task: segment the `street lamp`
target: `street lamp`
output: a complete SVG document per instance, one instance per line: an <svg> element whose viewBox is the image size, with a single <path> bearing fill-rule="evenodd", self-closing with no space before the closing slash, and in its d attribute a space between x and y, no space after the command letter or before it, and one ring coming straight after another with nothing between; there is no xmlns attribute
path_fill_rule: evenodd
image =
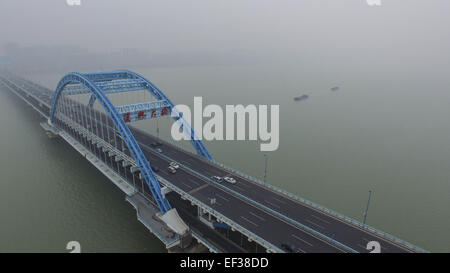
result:
<svg viewBox="0 0 450 273"><path fill-rule="evenodd" d="M157 131L156 129L157 135L158 140L159 138L159 126L158 119L156 119L157 127Z"/></svg>
<svg viewBox="0 0 450 273"><path fill-rule="evenodd" d="M369 196L365 212L363 214L364 218L363 222L364 226L366 224L366 220L369 208L370 202L372 191L373 190L369 190Z"/></svg>

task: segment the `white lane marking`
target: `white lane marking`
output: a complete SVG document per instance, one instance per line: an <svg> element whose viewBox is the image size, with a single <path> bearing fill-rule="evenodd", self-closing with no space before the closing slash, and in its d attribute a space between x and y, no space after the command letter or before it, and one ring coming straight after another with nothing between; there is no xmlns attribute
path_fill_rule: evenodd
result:
<svg viewBox="0 0 450 273"><path fill-rule="evenodd" d="M228 199L224 197L219 194L216 193L215 195L220 198L228 202L229 202L229 199Z"/></svg>
<svg viewBox="0 0 450 273"><path fill-rule="evenodd" d="M180 183L191 189L194 188L192 186L185 183L186 182L182 182Z"/></svg>
<svg viewBox="0 0 450 273"><path fill-rule="evenodd" d="M298 226L286 221L286 220L280 218L279 216L269 213L269 215L287 224L292 226L299 230L301 230ZM148 148L149 147L144 147L144 149L146 148L148 149L150 153L154 154L159 157L164 161L166 161L166 159L154 151ZM242 200L241 198L237 198L242 201L243 201L251 206L256 208L261 211L265 213L267 213L264 209L257 207L254 206L254 204L249 204L248 201ZM329 245L332 245L322 239L312 234L305 232L307 234ZM263 200L271 205L279 208L281 207L277 205L270 202L271 201ZM244 219L254 224L254 223L245 218L246 217L240 216ZM198 177L198 175L192 174L189 171L189 174ZM203 176L199 178L202 180L204 180ZM341 251L343 251L338 248L336 248L337 250ZM144 146L146 146L145 143Z"/></svg>
<svg viewBox="0 0 450 273"><path fill-rule="evenodd" d="M279 199L272 196L271 198L281 203L286 204L288 204L284 201Z"/></svg>
<svg viewBox="0 0 450 273"><path fill-rule="evenodd" d="M250 214L259 219L263 221L266 221L266 219L250 211L249 214Z"/></svg>
<svg viewBox="0 0 450 273"><path fill-rule="evenodd" d="M391 246L398 247L410 253L413 253L414 251L407 247L403 245L393 241L388 238L380 236L368 230L344 220L340 219L337 217L303 202L298 200L291 197L286 196L285 198L297 204L299 204L304 207L312 210L320 214L342 223L350 228L359 230L365 233L366 234L370 235ZM253 183L257 183L250 180L245 180ZM280 195L282 194L280 193L274 192L276 193Z"/></svg>
<svg viewBox="0 0 450 273"><path fill-rule="evenodd" d="M188 179L189 181L197 185L198 187L200 184L200 183L189 178Z"/></svg>
<svg viewBox="0 0 450 273"><path fill-rule="evenodd" d="M241 187L240 187L236 185L234 185L234 187L239 189L244 192L247 191Z"/></svg>
<svg viewBox="0 0 450 273"><path fill-rule="evenodd" d="M270 216L283 222L297 229L298 230L303 232L308 235L333 247L337 250L341 252L346 252L341 249L336 247L335 247L328 242L326 240L325 242L323 238L318 237L315 235L308 232L302 231L297 225L287 221L279 216L271 213L268 213L265 208L258 207L244 199L237 197L238 199L239 200L255 208L264 213L266 213ZM149 153L155 155L161 159L165 162L167 161L163 156L158 153L154 151L144 144L143 143L144 149L144 150L147 149ZM205 178L194 173L186 172L192 176L198 177L202 180L206 182L211 182L209 180L205 180ZM272 205L280 208L280 207L270 202L271 201L263 200L266 202L272 204ZM210 184L216 187L218 187L216 185L212 184ZM244 181L248 181L250 180L246 180Z"/></svg>
<svg viewBox="0 0 450 273"><path fill-rule="evenodd" d="M201 186L196 188L196 189L191 190L189 193L191 195L196 192L201 190L209 186L208 184L205 184Z"/></svg>
<svg viewBox="0 0 450 273"><path fill-rule="evenodd" d="M322 229L326 229L324 227L320 225L309 220L305 220L311 224L316 226Z"/></svg>
<svg viewBox="0 0 450 273"><path fill-rule="evenodd" d="M298 240L311 246L312 248L313 246L314 245L302 239L294 234L291 234L291 236Z"/></svg>
<svg viewBox="0 0 450 273"><path fill-rule="evenodd" d="M241 218L254 225L257 227L258 227L258 225L250 220L244 217L245 216L240 216Z"/></svg>
<svg viewBox="0 0 450 273"><path fill-rule="evenodd" d="M313 215L310 216L315 218L316 218L316 219L328 224L329 224L331 223L325 220L320 218L320 217Z"/></svg>
<svg viewBox="0 0 450 273"><path fill-rule="evenodd" d="M300 251L302 253L306 253L304 250L298 247L297 248L297 252Z"/></svg>
<svg viewBox="0 0 450 273"><path fill-rule="evenodd" d="M264 199L265 202L271 204L273 206L278 207L276 208L281 208L281 207L275 204L270 202L271 201L265 200Z"/></svg>

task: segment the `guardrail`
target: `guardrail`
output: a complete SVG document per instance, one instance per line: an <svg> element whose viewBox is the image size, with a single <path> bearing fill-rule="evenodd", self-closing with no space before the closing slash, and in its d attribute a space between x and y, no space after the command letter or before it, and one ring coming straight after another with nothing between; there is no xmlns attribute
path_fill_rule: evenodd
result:
<svg viewBox="0 0 450 273"><path fill-rule="evenodd" d="M271 212L276 214L280 217L285 218L289 221L310 233L312 233L326 240L339 247L351 252L356 252L356 251L343 244L308 227L279 213L279 212L273 210L270 208L266 207L264 208L271 211ZM84 132L84 134L88 134L98 142L102 143L106 146L112 146L107 143L101 138L87 130L69 118L64 115L65 122L75 127L79 127L77 129ZM193 173L203 178L213 182L213 183L227 191L229 191L230 189L223 186L213 181L209 178L186 166L182 164L184 168L189 169ZM260 204L253 200L235 191L231 190L231 192L232 191L240 197L245 199L249 202L254 203L259 206ZM165 155L160 153L154 153L162 157L169 161L172 161L172 159ZM252 232L244 228L243 233L247 235ZM160 181L163 180L168 181L157 174L156 175ZM172 183L168 182L166 184L170 183L169 187L176 187ZM153 151L153 149L143 144L140 144L146 147ZM126 158L132 162L134 161L130 158ZM115 150L114 147L108 147ZM184 195L188 195L185 192ZM231 219L228 221L232 221Z"/></svg>
<svg viewBox="0 0 450 273"><path fill-rule="evenodd" d="M429 252L419 247L407 242L392 235L365 224L332 210L308 200L298 196L280 188L270 184L266 183L259 179L245 174L239 171L225 165L221 163L215 162L211 163L221 167L240 176L269 188L310 206L314 208L322 211L366 230L368 230L374 233L392 241L398 244L404 245L412 250L420 252Z"/></svg>
<svg viewBox="0 0 450 273"><path fill-rule="evenodd" d="M356 220L346 216L342 214L332 210L294 194L280 188L276 186L266 183L259 179L255 177L246 174L240 171L219 162L215 161L209 161L204 158L184 149L184 148L176 144L172 143L163 140L159 140L165 143L170 145L178 150L191 155L209 164L215 165L233 173L247 179L285 195L293 199L303 203L311 207L336 217L350 224L353 224L363 229L367 230L376 234L397 244L402 245L414 251L423 252L427 253L428 251L405 241L390 234L379 230L373 227L364 224ZM137 128L132 128L141 132L143 131Z"/></svg>
<svg viewBox="0 0 450 273"><path fill-rule="evenodd" d="M27 99L21 94L12 87L8 85L4 79L0 78L0 83L4 86L10 90L15 94L24 100L24 102L28 104L29 105L43 116L47 118L48 118L47 114L46 114L39 109L39 108L34 105Z"/></svg>
<svg viewBox="0 0 450 273"><path fill-rule="evenodd" d="M191 172L200 177L212 183L225 191L234 193L236 195L240 198L245 200L259 207L262 209L267 210L274 214L278 217L290 222L308 233L313 234L340 248L344 249L350 252L358 252L353 249L325 235L307 226L303 225L303 224L284 215L262 204L261 204L254 200L249 198L234 190L226 187L220 184L208 177L202 174L183 164L179 163L183 168L187 169ZM164 157L167 161L172 161L171 158L163 154L154 152L157 156ZM140 144L146 147L153 151L154 150L144 144Z"/></svg>
<svg viewBox="0 0 450 273"><path fill-rule="evenodd" d="M203 238L201 234L191 229L190 230L190 231L193 237L197 239L197 241L198 241L205 245L211 252L217 253L221 253L223 252L216 247L210 243L210 242Z"/></svg>
<svg viewBox="0 0 450 273"><path fill-rule="evenodd" d="M102 138L91 132L81 125L65 115L66 114L62 114L59 118L65 122L70 127L79 132L84 136L89 137L94 141L96 142L92 144L99 144L106 149L122 159L123 161L127 161L131 163L134 167L138 167L138 165L136 164L134 159L127 155L126 154L109 143Z"/></svg>
<svg viewBox="0 0 450 273"><path fill-rule="evenodd" d="M158 180L182 196L203 209L207 212L215 216L218 220L227 224L235 230L239 230L249 238L250 238L265 248L273 252L285 252L266 240L250 231L245 228L227 217L221 213L207 205L205 203L190 195L183 190L157 174Z"/></svg>
<svg viewBox="0 0 450 273"><path fill-rule="evenodd" d="M291 193L276 186L266 183L255 177L246 174L242 172L218 162L214 161L208 161L208 163L216 165L235 174L278 192L291 198L295 200L303 203L311 207L324 212L345 221L346 222L357 226L387 239L400 245L402 245L414 251L423 252L429 252L421 248L405 241L390 234L382 231L353 219L342 214L332 210L296 195ZM24 79L28 84L33 85L38 89L47 93L46 89L30 81ZM185 150L177 145L170 143L169 144L185 152L190 153L190 152ZM37 98L31 94L35 99L44 104L46 103ZM20 87L13 83L17 88L24 89ZM191 153L192 155L196 156L196 155Z"/></svg>
<svg viewBox="0 0 450 273"><path fill-rule="evenodd" d="M19 86L14 82L13 82L8 78L2 77L3 81L5 81L11 84L16 88L20 89L21 91L26 93L32 97L41 104L48 106L47 102L42 101L42 99L36 96L36 95L29 91L24 89L23 87ZM12 88L11 86L10 88Z"/></svg>
<svg viewBox="0 0 450 273"><path fill-rule="evenodd" d="M260 237L229 219L225 216L213 209L206 205L202 202L197 199L192 197L187 199L195 199L191 201L199 204L203 204L202 208L206 208L206 210L220 219L236 229L241 230L244 234L250 238L253 237L256 242L260 243L264 247L269 249L273 249L276 251L282 252L283 251ZM99 143L106 145L104 146L110 145L99 137L86 129L65 115L63 113L59 118L61 119L71 127L80 132L84 135L88 135L94 140ZM178 193L183 196L189 196L189 194L185 192L162 177L156 174L158 180L164 183L170 188ZM128 158L133 164L135 162L130 158ZM147 224L146 227L153 231ZM138 213L138 219L141 220L141 219ZM121 155L127 157L127 156L123 154ZM115 148L114 151L118 152ZM216 247L210 245L214 248Z"/></svg>
<svg viewBox="0 0 450 273"><path fill-rule="evenodd" d="M42 86L36 83L11 73L6 73L7 77L12 79L17 80L17 81L27 85L36 90L40 93L43 93L50 96L51 99L53 92L53 91Z"/></svg>

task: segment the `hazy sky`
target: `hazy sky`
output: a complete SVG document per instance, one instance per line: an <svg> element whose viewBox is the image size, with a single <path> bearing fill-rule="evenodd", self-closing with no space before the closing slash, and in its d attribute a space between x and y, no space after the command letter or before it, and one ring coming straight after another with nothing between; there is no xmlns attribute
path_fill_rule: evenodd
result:
<svg viewBox="0 0 450 273"><path fill-rule="evenodd" d="M449 67L450 57L450 0L382 0L381 7L371 7L363 0L295 0L291 1L275 0L163 0L159 1L145 0L81 0L83 5L75 7L67 5L65 0L0 0L0 44L16 42L22 45L39 45L74 44L95 51L112 51L123 48L143 48L155 53L202 51L254 51L288 60L301 60L307 56L331 59L337 62L352 61L356 55L363 61L398 58L399 62L408 62L414 59L416 65L423 61L430 66Z"/></svg>

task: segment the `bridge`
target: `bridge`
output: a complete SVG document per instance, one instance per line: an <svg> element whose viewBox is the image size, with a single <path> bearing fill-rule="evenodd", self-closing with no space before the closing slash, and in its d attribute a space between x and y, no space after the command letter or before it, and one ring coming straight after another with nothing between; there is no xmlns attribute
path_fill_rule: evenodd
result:
<svg viewBox="0 0 450 273"><path fill-rule="evenodd" d="M151 82L140 75L130 71L119 71L95 73L69 73L60 80L55 92L4 69L0 74L0 89L11 91L39 113L43 119L41 125L50 137L61 137L125 193L127 201L135 207L138 219L159 239L163 242L169 251L178 252L193 251L201 245L212 252L299 252L366 253L372 250L368 245L372 240L378 243L380 252L427 252L422 249L400 239L250 176L215 161L205 145L195 137L195 133L167 95ZM171 116L179 124L189 131L195 154L168 142L137 127L132 123L149 119L156 119L164 116ZM238 182L234 184L215 181L211 176L232 177ZM124 104L114 98L119 94L125 95L132 100ZM168 167L171 162L176 162L179 166L175 173L169 172Z"/></svg>

